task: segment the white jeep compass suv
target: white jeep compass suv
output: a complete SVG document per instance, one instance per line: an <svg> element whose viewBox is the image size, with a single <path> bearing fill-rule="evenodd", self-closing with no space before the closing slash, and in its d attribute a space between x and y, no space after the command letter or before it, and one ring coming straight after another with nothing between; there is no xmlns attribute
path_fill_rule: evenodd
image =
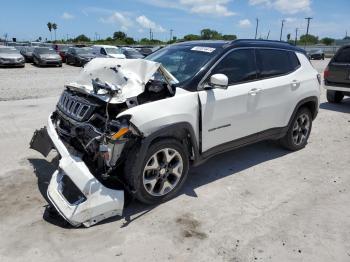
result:
<svg viewBox="0 0 350 262"><path fill-rule="evenodd" d="M55 147L60 157L59 167L52 177L48 190L49 201L65 219L75 226L82 224L90 226L110 216L122 214L125 190L143 203L150 204L161 202L174 196L184 183L190 168L217 154L267 139L279 140L284 147L290 150L301 150L307 143L319 107L320 77L309 61L304 51L286 43L272 41L250 40L230 41L200 41L179 43L164 48L143 59L94 59L83 68L77 80L66 86L55 111L49 117L48 126L36 131L31 142L31 147L46 155Z"/></svg>

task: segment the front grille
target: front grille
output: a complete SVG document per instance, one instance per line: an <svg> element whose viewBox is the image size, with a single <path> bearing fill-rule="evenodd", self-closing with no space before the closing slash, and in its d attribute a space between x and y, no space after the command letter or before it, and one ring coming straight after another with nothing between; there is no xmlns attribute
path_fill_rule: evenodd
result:
<svg viewBox="0 0 350 262"><path fill-rule="evenodd" d="M95 109L96 105L91 103L87 100L82 97L76 95L67 91L64 91L60 98L58 103L57 105L58 109L66 115L73 119L77 121L85 121L89 119Z"/></svg>

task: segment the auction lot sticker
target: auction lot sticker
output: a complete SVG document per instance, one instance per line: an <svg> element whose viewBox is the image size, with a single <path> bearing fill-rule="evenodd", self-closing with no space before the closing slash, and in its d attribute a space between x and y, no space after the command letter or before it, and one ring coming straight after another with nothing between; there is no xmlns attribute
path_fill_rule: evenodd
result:
<svg viewBox="0 0 350 262"><path fill-rule="evenodd" d="M196 51L211 53L214 51L215 51L216 48L206 47L200 46L196 46L192 48L191 49L191 50Z"/></svg>

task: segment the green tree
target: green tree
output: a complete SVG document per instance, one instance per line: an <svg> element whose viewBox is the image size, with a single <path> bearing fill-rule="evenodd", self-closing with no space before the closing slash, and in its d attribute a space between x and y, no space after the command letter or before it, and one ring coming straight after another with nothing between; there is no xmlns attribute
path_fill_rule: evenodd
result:
<svg viewBox="0 0 350 262"><path fill-rule="evenodd" d="M137 43L135 41L132 37L126 37L124 40L125 43L129 45Z"/></svg>
<svg viewBox="0 0 350 262"><path fill-rule="evenodd" d="M300 36L300 42L304 44L317 44L318 42L318 37L313 35L309 35L311 34L307 35L304 35Z"/></svg>
<svg viewBox="0 0 350 262"><path fill-rule="evenodd" d="M350 40L350 36L347 36L342 39L344 40Z"/></svg>
<svg viewBox="0 0 350 262"><path fill-rule="evenodd" d="M54 30L55 36L55 42L56 40L56 36L57 24L55 23L52 24L52 29Z"/></svg>
<svg viewBox="0 0 350 262"><path fill-rule="evenodd" d="M118 32L114 32L113 35L113 39L124 40L125 40L126 36L127 37L126 33L125 33L121 31L116 31Z"/></svg>
<svg viewBox="0 0 350 262"><path fill-rule="evenodd" d="M218 39L222 39L222 35L219 33L217 31L206 28L207 29L202 29L201 32L201 39L205 40Z"/></svg>
<svg viewBox="0 0 350 262"><path fill-rule="evenodd" d="M90 42L90 39L86 36L83 34L82 34L78 36L72 41L75 42Z"/></svg>
<svg viewBox="0 0 350 262"><path fill-rule="evenodd" d="M50 36L52 42L52 23L50 22L48 22L47 25L49 32L50 30Z"/></svg>
<svg viewBox="0 0 350 262"><path fill-rule="evenodd" d="M184 38L185 41L187 41L200 40L201 38L199 35L191 34L187 35L185 35Z"/></svg>
<svg viewBox="0 0 350 262"><path fill-rule="evenodd" d="M333 44L335 40L335 39L327 37L326 37L322 39L321 38L321 43L322 43L328 46Z"/></svg>
<svg viewBox="0 0 350 262"><path fill-rule="evenodd" d="M224 35L221 37L225 40L236 40L237 38L237 36L235 35Z"/></svg>

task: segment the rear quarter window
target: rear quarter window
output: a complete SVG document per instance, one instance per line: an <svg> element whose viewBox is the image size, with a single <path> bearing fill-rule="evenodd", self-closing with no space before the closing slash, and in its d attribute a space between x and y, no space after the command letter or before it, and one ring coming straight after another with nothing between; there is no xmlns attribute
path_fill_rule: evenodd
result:
<svg viewBox="0 0 350 262"><path fill-rule="evenodd" d="M298 59L295 54L289 51L282 50L268 49L257 49L257 63L259 71L259 78L267 78L279 76L287 74L295 70L301 65ZM294 54L294 57L290 54Z"/></svg>

